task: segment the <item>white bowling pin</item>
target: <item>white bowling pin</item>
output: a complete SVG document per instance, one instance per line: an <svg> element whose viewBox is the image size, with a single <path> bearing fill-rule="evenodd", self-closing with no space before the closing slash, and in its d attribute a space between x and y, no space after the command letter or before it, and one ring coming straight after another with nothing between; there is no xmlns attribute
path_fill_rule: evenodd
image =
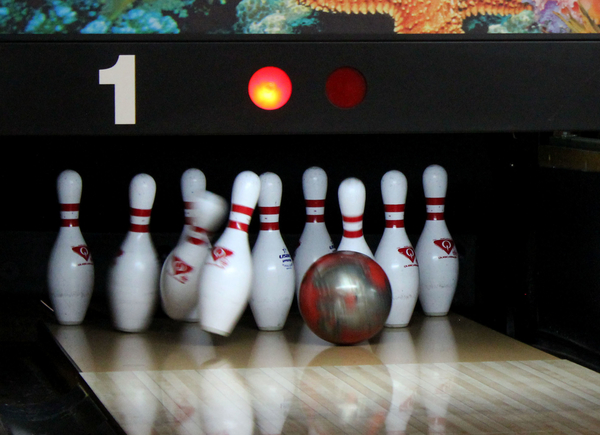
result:
<svg viewBox="0 0 600 435"><path fill-rule="evenodd" d="M375 259L384 270L389 278L392 290L392 307L386 323L387 327L402 327L407 326L411 318L418 298L419 268L414 249L407 235L404 224L404 213L407 190L407 181L405 176L401 171L393 170L383 175L381 182L381 188L385 214L385 228L381 239L375 253Z"/></svg>
<svg viewBox="0 0 600 435"><path fill-rule="evenodd" d="M120 251L109 269L107 285L114 327L119 330L129 332L138 332L147 329L150 325L158 297L160 265L149 231L149 224L156 191L156 184L153 178L147 174L138 174L132 179L129 189L130 213L130 228L121 246Z"/></svg>
<svg viewBox="0 0 600 435"><path fill-rule="evenodd" d="M293 261L280 232L279 225L279 217L282 193L282 183L280 177L276 174L267 172L260 176L261 186L258 202L260 217L260 230L252 251L253 269L253 280L250 299L250 306L257 325L260 330L274 331L283 329L295 294L295 274Z"/></svg>
<svg viewBox="0 0 600 435"><path fill-rule="evenodd" d="M416 247L416 253L420 271L419 300L426 315L435 316L443 316L447 314L451 305L457 285L459 270L459 260L455 244L448 230L444 216L447 185L447 174L444 168L438 165L431 165L423 172L423 184L426 200L427 216L425 224Z"/></svg>
<svg viewBox="0 0 600 435"><path fill-rule="evenodd" d="M161 304L164 311L173 320L198 321L198 285L201 269L207 256L211 249L210 237L222 223L227 214L227 201L220 196L208 191L202 190L188 197L186 209L187 220L184 240L179 242L166 259L161 270L160 283Z"/></svg>
<svg viewBox="0 0 600 435"><path fill-rule="evenodd" d="M365 187L361 180L352 177L344 180L340 185L338 191L338 199L343 222L343 232L341 240L337 250L341 251L345 250L358 252L368 256L374 260L374 256L364 237L363 230L363 219L366 197L366 192Z"/></svg>
<svg viewBox="0 0 600 435"><path fill-rule="evenodd" d="M318 167L310 167L303 173L302 183L306 209L306 220L304 228L299 240L299 245L294 254L295 279L296 297L298 294L300 286L305 273L308 269L316 260L325 255L335 251L335 246L326 227L324 216L325 202L327 190L327 176L324 170Z"/></svg>
<svg viewBox="0 0 600 435"><path fill-rule="evenodd" d="M300 242L294 254L294 264L296 279L296 298L305 273L312 264L324 255L328 254L335 251L335 246L331 240L329 233L325 224L325 199L327 195L327 175L324 170L316 166L307 169L302 176L302 190L304 194L304 202L306 206L306 221L300 237Z"/></svg>
<svg viewBox="0 0 600 435"><path fill-rule="evenodd" d="M206 178L203 172L196 168L190 168L183 173L180 181L180 185L184 209L184 227L181 233L178 243L184 242L187 238L189 230L191 229L192 223L191 224L193 210L195 206L194 201L197 196L206 189Z"/></svg>
<svg viewBox="0 0 600 435"><path fill-rule="evenodd" d="M253 272L252 257L248 237L248 229L260 191L260 179L258 175L250 171L244 171L237 175L233 185L229 218L227 226L219 238L205 261L199 283L199 314L201 327L205 330L219 335L228 336L236 325L248 304L251 289Z"/></svg>
<svg viewBox="0 0 600 435"><path fill-rule="evenodd" d="M57 182L58 199L60 204L61 224L58 235L51 252L47 272L47 278L50 300L58 322L64 325L73 325L80 324L83 320L87 311L92 295L94 282L94 266L90 252L82 235L79 225L79 209L82 190L82 181L80 175L72 170L65 170L59 176Z"/></svg>

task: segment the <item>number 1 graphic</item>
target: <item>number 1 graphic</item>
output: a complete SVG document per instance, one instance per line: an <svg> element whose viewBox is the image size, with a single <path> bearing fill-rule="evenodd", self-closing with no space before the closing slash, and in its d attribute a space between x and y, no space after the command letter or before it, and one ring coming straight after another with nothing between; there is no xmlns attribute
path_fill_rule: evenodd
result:
<svg viewBox="0 0 600 435"><path fill-rule="evenodd" d="M99 70L99 84L104 85L114 85L114 104L115 124L136 124L136 93L135 70L135 55L119 55L117 62L110 68Z"/></svg>

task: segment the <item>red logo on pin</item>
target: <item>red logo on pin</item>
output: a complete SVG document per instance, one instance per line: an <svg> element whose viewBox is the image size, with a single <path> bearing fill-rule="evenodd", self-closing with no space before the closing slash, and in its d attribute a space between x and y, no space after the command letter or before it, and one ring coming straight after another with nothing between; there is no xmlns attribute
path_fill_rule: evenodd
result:
<svg viewBox="0 0 600 435"><path fill-rule="evenodd" d="M80 246L76 246L72 247L72 251L79 255L87 261L89 261L91 255L86 245L78 245Z"/></svg>
<svg viewBox="0 0 600 435"><path fill-rule="evenodd" d="M452 239L437 239L439 240L434 240L434 244L443 250L448 254L450 255L454 248L454 243Z"/></svg>
<svg viewBox="0 0 600 435"><path fill-rule="evenodd" d="M217 266L224 267L228 265L227 258L233 255L235 252L222 247L216 246L212 248L211 254L212 258Z"/></svg>
<svg viewBox="0 0 600 435"><path fill-rule="evenodd" d="M185 275L193 271L193 267L186 263L177 256L173 256L171 264L172 268L172 276L180 282L184 283L189 279Z"/></svg>
<svg viewBox="0 0 600 435"><path fill-rule="evenodd" d="M412 263L414 263L416 259L415 252L413 248L409 246L409 247L398 248L398 252L403 255L407 257Z"/></svg>

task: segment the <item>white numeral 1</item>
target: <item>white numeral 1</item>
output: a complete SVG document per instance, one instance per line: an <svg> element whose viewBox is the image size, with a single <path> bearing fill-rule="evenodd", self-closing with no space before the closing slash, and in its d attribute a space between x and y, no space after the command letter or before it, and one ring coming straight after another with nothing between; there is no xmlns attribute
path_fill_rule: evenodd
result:
<svg viewBox="0 0 600 435"><path fill-rule="evenodd" d="M110 68L99 70L99 84L104 85L114 85L114 102L115 124L136 124L136 94L135 71L135 55L119 55L117 62Z"/></svg>

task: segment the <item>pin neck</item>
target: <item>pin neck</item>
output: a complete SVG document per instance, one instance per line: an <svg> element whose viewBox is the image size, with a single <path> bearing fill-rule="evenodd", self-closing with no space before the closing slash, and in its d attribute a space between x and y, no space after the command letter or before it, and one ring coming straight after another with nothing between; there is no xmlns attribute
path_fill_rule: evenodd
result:
<svg viewBox="0 0 600 435"><path fill-rule="evenodd" d="M279 230L279 220L280 206L263 206L259 207L260 219L260 231L275 231Z"/></svg>
<svg viewBox="0 0 600 435"><path fill-rule="evenodd" d="M61 220L61 227L79 227L79 203L72 203L70 204L60 204Z"/></svg>
<svg viewBox="0 0 600 435"><path fill-rule="evenodd" d="M131 207L130 210L130 231L138 233L145 233L149 232L149 224L151 213L151 209L139 209Z"/></svg>
<svg viewBox="0 0 600 435"><path fill-rule="evenodd" d="M386 217L385 226L387 228L404 228L404 216L405 204L384 204L385 216Z"/></svg>
<svg viewBox="0 0 600 435"><path fill-rule="evenodd" d="M190 201L184 201L184 221L186 225L192 225L193 223L193 218L191 214L194 209L194 207L195 203Z"/></svg>
<svg viewBox="0 0 600 435"><path fill-rule="evenodd" d="M325 199L313 199L311 200L305 200L306 214L306 223L324 223L324 215Z"/></svg>
<svg viewBox="0 0 600 435"><path fill-rule="evenodd" d="M426 200L426 209L427 213L425 218L430 221L439 221L444 220L445 202L445 197L427 197Z"/></svg>
<svg viewBox="0 0 600 435"><path fill-rule="evenodd" d="M363 231L362 227L363 215L357 216L342 216L343 220L343 237L348 238L359 238L363 236Z"/></svg>
<svg viewBox="0 0 600 435"><path fill-rule="evenodd" d="M254 210L253 208L236 204L232 204L229 220L227 227L230 228L242 231L247 233L249 229L249 225L252 214Z"/></svg>

